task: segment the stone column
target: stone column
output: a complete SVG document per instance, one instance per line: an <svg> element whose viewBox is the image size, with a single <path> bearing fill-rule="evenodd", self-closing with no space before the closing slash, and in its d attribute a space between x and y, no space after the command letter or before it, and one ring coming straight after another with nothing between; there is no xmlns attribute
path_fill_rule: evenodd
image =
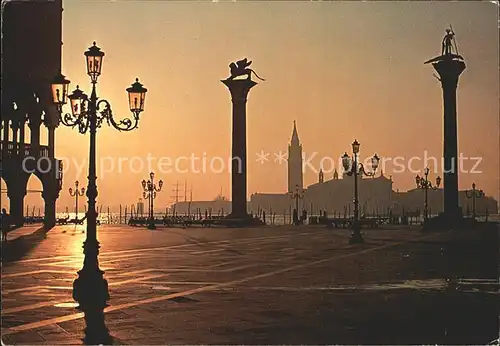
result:
<svg viewBox="0 0 500 346"><path fill-rule="evenodd" d="M221 80L228 88L231 94L232 100L232 165L231 169L232 183L232 211L227 218L249 218L247 211L247 156L246 127L246 107L247 97L250 89L258 83L248 79L240 80L235 79L231 80Z"/></svg>
<svg viewBox="0 0 500 346"><path fill-rule="evenodd" d="M18 143L18 136L19 124L17 120L12 120L11 122L11 126L13 137L12 141L13 145L13 155L20 155L20 153L18 151L19 146Z"/></svg>
<svg viewBox="0 0 500 346"><path fill-rule="evenodd" d="M21 227L24 223L24 198L26 194L26 188L21 188L19 184L11 184L7 186L8 195L10 202L10 213L12 224L16 225L17 227Z"/></svg>
<svg viewBox="0 0 500 346"><path fill-rule="evenodd" d="M56 160L52 160L52 168L48 174L44 176L42 197L45 202L45 210L43 224L44 222L45 229L49 230L56 225L56 201L59 196L60 187L57 180L55 175L56 171L55 166Z"/></svg>
<svg viewBox="0 0 500 346"><path fill-rule="evenodd" d="M57 111L54 106L46 107L46 115L45 124L47 128L48 132L48 154L51 159L55 158L55 130L59 124L59 115ZM47 99L51 97L51 95L47 95Z"/></svg>
<svg viewBox="0 0 500 346"><path fill-rule="evenodd" d="M37 115L30 114L30 119L29 124L31 135L30 143L31 153L30 153L33 157L37 157L39 156L40 144L40 128L41 122L37 119L35 119L31 118Z"/></svg>
<svg viewBox="0 0 500 346"><path fill-rule="evenodd" d="M25 153L25 128L26 124L24 116L21 121L20 119L20 126L19 145L19 155L23 157L24 157Z"/></svg>
<svg viewBox="0 0 500 346"><path fill-rule="evenodd" d="M445 55L445 58L433 64L434 69L439 73L443 92L444 128L443 147L444 169L444 213L447 220L453 222L461 218L462 214L459 204L458 193L458 172L459 168L458 161L457 117L456 90L460 74L465 70L465 63L461 61Z"/></svg>
<svg viewBox="0 0 500 346"><path fill-rule="evenodd" d="M4 146L2 147L4 151L4 153L2 153L6 156L8 146L7 144L9 141L9 136L10 120L6 118L7 119L3 119L3 134L2 141L4 142Z"/></svg>
<svg viewBox="0 0 500 346"><path fill-rule="evenodd" d="M45 196L46 195L43 196L45 204L44 213L44 225L46 230L53 228L56 224L56 201L57 197Z"/></svg>
<svg viewBox="0 0 500 346"><path fill-rule="evenodd" d="M47 127L48 131L48 150L49 158L54 159L55 155L55 126L54 126L51 125Z"/></svg>
<svg viewBox="0 0 500 346"><path fill-rule="evenodd" d="M56 201L59 196L61 186L60 186L57 174L58 174L57 167L57 160L51 158L51 169L43 178L43 190L42 197L45 203L44 214L44 225L47 230L50 229L56 225Z"/></svg>

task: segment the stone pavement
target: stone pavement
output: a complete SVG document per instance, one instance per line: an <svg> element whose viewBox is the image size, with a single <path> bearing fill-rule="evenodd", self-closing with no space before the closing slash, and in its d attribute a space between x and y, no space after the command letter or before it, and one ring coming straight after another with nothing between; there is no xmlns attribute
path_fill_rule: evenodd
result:
<svg viewBox="0 0 500 346"><path fill-rule="evenodd" d="M17 238L26 236L32 234L41 228L43 226L40 224L34 224L30 225L27 225L23 227L12 230L7 234L7 240L10 241L17 239Z"/></svg>
<svg viewBox="0 0 500 346"><path fill-rule="evenodd" d="M189 228L161 228L154 231L124 226L99 226L98 237L101 243L100 264L108 281L111 298L103 314L86 315L77 309L71 297L72 283L83 263L82 244L84 237L84 226L57 226L48 233L42 231L3 245L2 284L2 341L7 344L82 344L85 335L90 333L92 321L103 319L115 344L391 344L458 344L485 344L498 337L498 283L497 276L498 230L425 234L410 229L372 230L364 232L366 243L362 245L348 245L349 231L327 229L320 226L284 226L247 229Z"/></svg>

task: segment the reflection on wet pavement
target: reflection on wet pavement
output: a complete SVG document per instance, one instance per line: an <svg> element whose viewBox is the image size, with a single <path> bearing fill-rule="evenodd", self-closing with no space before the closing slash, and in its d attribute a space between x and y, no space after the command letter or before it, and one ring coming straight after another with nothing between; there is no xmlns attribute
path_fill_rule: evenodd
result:
<svg viewBox="0 0 500 346"><path fill-rule="evenodd" d="M458 236L445 233L424 235L406 230L379 230L366 233L367 242L361 246L350 246L347 242L348 234L316 228L267 228L242 231L227 229L171 231L159 229L153 233L147 230L113 227L100 227L100 237L103 247L99 260L109 282L111 298L108 308L81 311L71 299L72 283L83 261L82 246L84 235L74 234L72 228L57 227L19 259L2 265L2 339L7 344L115 343L138 344L248 344L361 344L365 343L396 344L455 344L460 341L466 344L486 344L498 335L498 312L492 304L500 286L496 277L496 250L484 247L494 243L493 237L481 243L473 233Z"/></svg>
<svg viewBox="0 0 500 346"><path fill-rule="evenodd" d="M453 289L461 292L498 294L500 286L499 280L491 279L429 279L425 280L406 280L387 282L375 284L349 285L340 285L321 287L309 287L285 286L281 287L277 286L265 287L246 287L243 289L258 290L296 291L375 291L398 290L406 289L407 290L418 290L422 291L439 290L448 290ZM221 288L218 290L231 290L234 288ZM237 288L242 290L242 287Z"/></svg>

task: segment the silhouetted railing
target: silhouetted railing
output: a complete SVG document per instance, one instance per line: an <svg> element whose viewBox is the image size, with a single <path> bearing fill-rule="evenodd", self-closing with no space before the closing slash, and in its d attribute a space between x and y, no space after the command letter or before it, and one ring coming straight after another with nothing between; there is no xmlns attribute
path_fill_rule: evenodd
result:
<svg viewBox="0 0 500 346"><path fill-rule="evenodd" d="M5 148L5 142L0 140L0 150L4 156L10 157L17 156L23 156L25 157L33 155L32 151L31 144L25 143L23 151L20 143L7 142L7 146ZM38 155L34 155L38 157L49 157L49 146L45 145L39 145L39 151ZM22 152L24 151L24 155Z"/></svg>
<svg viewBox="0 0 500 346"><path fill-rule="evenodd" d="M49 157L49 147L47 146L40 146L39 155L39 157Z"/></svg>

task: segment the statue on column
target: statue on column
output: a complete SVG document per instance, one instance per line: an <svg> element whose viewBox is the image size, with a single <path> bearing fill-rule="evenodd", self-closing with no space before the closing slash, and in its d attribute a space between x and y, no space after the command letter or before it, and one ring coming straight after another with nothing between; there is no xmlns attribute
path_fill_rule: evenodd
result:
<svg viewBox="0 0 500 346"><path fill-rule="evenodd" d="M450 24L450 29L446 29L446 33L442 40L441 49L441 55L425 62L425 64L438 62L451 59L452 60L464 60L464 58L458 53L458 49L456 43L455 36L456 36Z"/></svg>
<svg viewBox="0 0 500 346"><path fill-rule="evenodd" d="M262 78L257 75L257 73L252 69L247 67L251 65L252 61L248 61L248 60L249 59L245 58L241 60L240 60L235 63L235 62L230 63L229 67L230 69L230 77L228 77L228 80L233 80L237 77L247 75L247 80L251 80L251 76L252 72L258 79L264 81L266 80Z"/></svg>
<svg viewBox="0 0 500 346"><path fill-rule="evenodd" d="M446 29L446 34L443 39L442 42L442 55L451 55L452 53L453 46L455 33L450 29Z"/></svg>

